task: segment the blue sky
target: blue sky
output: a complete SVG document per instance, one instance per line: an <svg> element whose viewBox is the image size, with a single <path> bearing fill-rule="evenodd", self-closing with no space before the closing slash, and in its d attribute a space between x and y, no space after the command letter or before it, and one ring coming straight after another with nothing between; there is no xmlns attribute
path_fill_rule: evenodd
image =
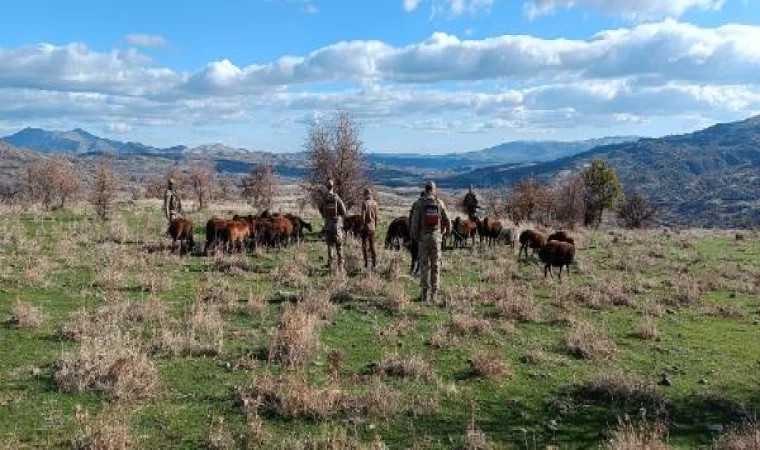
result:
<svg viewBox="0 0 760 450"><path fill-rule="evenodd" d="M257 0L214 2L142 1L119 2L26 0L5 5L0 20L0 135L28 126L61 129L81 127L100 135L161 146L218 142L262 150L294 151L303 144L309 122L321 119L339 107L350 111L360 123L368 151L441 152L474 150L518 139L582 139L612 135L660 135L683 132L760 113L760 6L753 0L395 0L354 2L331 0Z"/></svg>

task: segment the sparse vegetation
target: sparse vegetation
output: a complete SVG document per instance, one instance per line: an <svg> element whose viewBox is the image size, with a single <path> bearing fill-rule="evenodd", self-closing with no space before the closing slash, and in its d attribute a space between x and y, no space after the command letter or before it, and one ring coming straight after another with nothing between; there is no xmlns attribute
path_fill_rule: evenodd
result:
<svg viewBox="0 0 760 450"><path fill-rule="evenodd" d="M740 242L729 231L575 230L580 258L570 280L544 280L539 266L518 260L513 249L503 246L444 251L440 305L411 301L419 293L417 277L409 276L407 252L381 251L378 271L357 270L344 277L329 276L324 267L324 244L316 239L320 221L302 244L213 257L172 255L163 247L165 222L153 199L141 199L128 206L114 202L110 222L101 222L71 203L67 211L22 213L6 208L0 218L0 312L8 324L0 328L0 338L8 344L0 363L0 436L14 448L25 445L85 448L167 448L180 435L187 446L218 448L308 446L386 448L494 448L548 445L623 448L640 444L678 448L708 447L714 438L726 448L755 436L740 426L757 405L754 350L745 343L760 339L757 321L758 240L748 231ZM634 416L643 407L652 421L621 422L620 428L601 434L621 417ZM197 225L226 206L209 203L206 211L187 214ZM395 211L381 217L378 241L393 214L407 214L402 201ZM345 252L358 258L358 246L349 236ZM723 423L723 438L707 427ZM315 212L307 208L303 216L314 224ZM195 228L196 239L202 241L202 225Z"/></svg>

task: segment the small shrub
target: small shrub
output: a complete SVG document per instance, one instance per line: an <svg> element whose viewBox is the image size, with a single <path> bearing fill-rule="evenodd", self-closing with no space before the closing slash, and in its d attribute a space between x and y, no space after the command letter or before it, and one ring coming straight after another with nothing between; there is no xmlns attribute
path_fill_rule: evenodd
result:
<svg viewBox="0 0 760 450"><path fill-rule="evenodd" d="M474 335L481 336L489 333L493 330L490 323L487 319L473 317L469 315L457 314L453 314L449 325L449 329L451 333L463 336L469 336Z"/></svg>
<svg viewBox="0 0 760 450"><path fill-rule="evenodd" d="M281 266L277 272L275 277L278 283L288 287L299 289L306 287L308 284L308 261L304 253L297 252Z"/></svg>
<svg viewBox="0 0 760 450"><path fill-rule="evenodd" d="M632 335L637 338L643 340L657 340L659 337L659 332L656 323L650 317L646 317L638 323L633 332Z"/></svg>
<svg viewBox="0 0 760 450"><path fill-rule="evenodd" d="M373 377L370 383L366 388L363 393L355 397L353 409L362 417L392 417L398 413L401 407L402 393L389 387L378 377Z"/></svg>
<svg viewBox="0 0 760 450"><path fill-rule="evenodd" d="M80 423L81 428L77 436L71 443L72 448L76 450L125 450L132 447L133 441L128 427L125 420L119 412L107 409L91 420L87 411L82 412L77 405L77 419Z"/></svg>
<svg viewBox="0 0 760 450"><path fill-rule="evenodd" d="M259 410L274 417L285 419L300 419L323 420L336 416L345 410L348 398L344 392L336 386L316 387L309 385L304 372L291 372L278 382L268 375L254 382L251 388L239 390L238 395L244 407L249 415L254 414Z"/></svg>
<svg viewBox="0 0 760 450"><path fill-rule="evenodd" d="M752 421L743 426L729 431L720 437L715 447L719 450L753 450L760 449L760 422Z"/></svg>
<svg viewBox="0 0 760 450"><path fill-rule="evenodd" d="M430 380L434 378L434 371L428 362L418 355L402 356L395 354L388 357L377 366L377 371L394 377Z"/></svg>
<svg viewBox="0 0 760 450"><path fill-rule="evenodd" d="M498 300L497 309L500 317L510 320L515 320L525 322L536 322L540 321L541 315L540 307L534 302L532 290L525 294L520 294L514 293L510 290L505 290L505 295Z"/></svg>
<svg viewBox="0 0 760 450"><path fill-rule="evenodd" d="M150 398L155 394L158 384L158 373L153 363L140 348L139 342L124 334L117 333L84 340L78 351L65 354L54 363L53 370L54 381L60 389L66 392L81 392L89 390L101 392L111 399L129 401Z"/></svg>
<svg viewBox="0 0 760 450"><path fill-rule="evenodd" d="M625 419L619 419L618 427L612 432L612 436L605 444L605 448L611 450L666 450L669 448L664 439L667 430L662 422L657 422L650 424L643 420L642 423L633 423L626 415Z"/></svg>
<svg viewBox="0 0 760 450"><path fill-rule="evenodd" d="M570 353L579 358L593 360L604 360L610 358L616 351L616 347L614 343L606 337L597 329L591 324L587 322L580 322L569 330L566 337L566 346Z"/></svg>
<svg viewBox="0 0 760 450"><path fill-rule="evenodd" d="M494 352L479 352L469 361L472 372L475 377L484 378L492 380L498 380L510 376L510 371L506 364L503 362L498 354Z"/></svg>
<svg viewBox="0 0 760 450"><path fill-rule="evenodd" d="M9 324L20 328L37 328L41 326L45 318L44 313L39 308L34 306L27 302L21 301L17 299L14 303L12 309L12 315L9 320Z"/></svg>
<svg viewBox="0 0 760 450"><path fill-rule="evenodd" d="M319 342L317 332L318 318L302 307L285 304L278 330L270 347L269 354L270 360L275 360L287 367L305 366L316 355Z"/></svg>

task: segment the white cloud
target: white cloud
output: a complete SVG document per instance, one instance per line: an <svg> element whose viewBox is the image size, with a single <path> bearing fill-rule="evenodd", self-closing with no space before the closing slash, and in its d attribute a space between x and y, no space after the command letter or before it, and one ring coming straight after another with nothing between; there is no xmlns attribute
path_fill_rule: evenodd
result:
<svg viewBox="0 0 760 450"><path fill-rule="evenodd" d="M125 36L125 41L130 44L136 46L150 48L161 48L167 46L167 40L163 37L159 35L143 34L132 34Z"/></svg>
<svg viewBox="0 0 760 450"><path fill-rule="evenodd" d="M403 7L405 11L410 12L416 10L419 5L421 1L422 0L403 0Z"/></svg>
<svg viewBox="0 0 760 450"><path fill-rule="evenodd" d="M621 16L632 20L653 19L668 17L679 17L690 9L717 10L721 8L725 0L536 0L524 3L524 10L527 16L532 19L541 16L553 13L557 9L580 7L596 10L606 14Z"/></svg>
<svg viewBox="0 0 760 450"><path fill-rule="evenodd" d="M117 134L126 134L133 130L130 124L122 122L117 122L115 123L110 123L106 124L106 131L110 133Z"/></svg>
<svg viewBox="0 0 760 450"><path fill-rule="evenodd" d="M489 13L494 3L494 0L430 0L430 18L432 19L440 16L444 16L448 18L453 18L467 13L471 15L476 15L480 13ZM411 12L417 10L423 0L403 0L403 7L406 12Z"/></svg>
<svg viewBox="0 0 760 450"><path fill-rule="evenodd" d="M434 33L430 38L404 46L394 46L381 41L350 41L333 43L305 55L285 56L273 61L241 67L223 57L193 72L180 72L164 67L135 50L98 52L78 43L61 46L46 44L10 49L0 48L0 123L48 123L64 118L97 125L113 133L125 133L148 126L213 126L221 124L270 121L282 130L303 125L293 117L313 117L313 113L344 107L366 122L431 133L490 133L503 128L541 132L560 128L635 125L657 117L740 117L760 109L760 46L760 27L738 25L704 28L669 20L601 32L584 40L552 39L512 35L466 40L444 33Z"/></svg>

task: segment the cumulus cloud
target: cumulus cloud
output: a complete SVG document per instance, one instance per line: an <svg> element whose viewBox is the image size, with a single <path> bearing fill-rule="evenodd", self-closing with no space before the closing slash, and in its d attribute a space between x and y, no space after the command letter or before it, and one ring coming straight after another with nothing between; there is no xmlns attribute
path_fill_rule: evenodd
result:
<svg viewBox="0 0 760 450"><path fill-rule="evenodd" d="M167 41L164 37L159 35L143 34L130 34L125 37L125 41L131 45L140 47L153 48L161 48L166 46Z"/></svg>
<svg viewBox="0 0 760 450"><path fill-rule="evenodd" d="M621 16L632 20L649 19L654 19L666 17L678 17L682 15L688 10L692 9L711 10L717 10L721 8L725 0L535 0L524 4L524 10L527 16L532 19L541 16L553 13L556 9L567 9L577 7L592 9L607 14Z"/></svg>
<svg viewBox="0 0 760 450"><path fill-rule="evenodd" d="M410 12L416 10L419 5L421 1L422 0L403 0L403 7L405 11Z"/></svg>
<svg viewBox="0 0 760 450"><path fill-rule="evenodd" d="M106 131L110 133L117 134L124 134L128 133L133 130L130 124L122 122L117 122L115 123L110 123L106 124Z"/></svg>
<svg viewBox="0 0 760 450"><path fill-rule="evenodd" d="M545 39L517 34L466 40L444 33L435 33L423 41L398 46L379 41L344 41L318 48L305 55L289 55L267 62L242 67L223 57L189 73L165 68L136 50L97 52L80 43L59 46L44 44L10 49L0 48L0 122L54 120L65 117L99 124L115 134L148 125L196 124L209 125L244 121L263 116L283 129L294 117L313 117L314 112L345 108L367 123L384 123L432 133L454 132L488 132L502 128L543 130L582 125L598 127L640 123L652 117L703 116L736 117L760 110L760 47L753 44L760 39L760 27L737 25L706 28L668 20L600 32L585 39Z"/></svg>

